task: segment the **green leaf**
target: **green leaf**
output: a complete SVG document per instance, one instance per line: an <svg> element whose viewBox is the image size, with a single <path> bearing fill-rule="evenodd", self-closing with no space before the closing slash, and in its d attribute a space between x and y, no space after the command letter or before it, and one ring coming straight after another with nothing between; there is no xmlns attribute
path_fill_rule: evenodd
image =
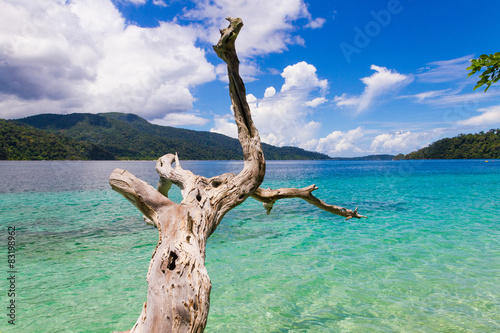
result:
<svg viewBox="0 0 500 333"><path fill-rule="evenodd" d="M484 73L480 73L479 78L475 87L474 86L474 90L486 84L487 86L485 90L486 92L491 85L499 80L500 76L500 52L495 52L497 53L486 55L488 54L483 54L479 56L479 58L470 60L472 66L466 67L469 72L467 78L478 72L482 70L483 67L485 67Z"/></svg>

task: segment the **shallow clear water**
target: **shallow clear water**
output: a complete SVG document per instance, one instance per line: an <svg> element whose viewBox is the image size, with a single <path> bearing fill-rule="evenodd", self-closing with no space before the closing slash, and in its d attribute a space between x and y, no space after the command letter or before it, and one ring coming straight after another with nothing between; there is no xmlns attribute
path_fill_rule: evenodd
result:
<svg viewBox="0 0 500 333"><path fill-rule="evenodd" d="M370 219L344 221L297 199L278 201L269 217L260 204L250 199L229 213L208 241L206 265L213 285L207 332L491 332L500 330L500 161L469 160L464 161L337 161L269 162L264 187L299 187L315 184L320 188L314 194L328 202L351 208L356 207ZM123 167L154 186L158 180L152 161L75 162L0 162L0 256L6 258L7 226L16 226L16 326L8 325L6 314L0 317L0 332L107 332L132 328L140 313L148 288L145 280L150 258L158 239L157 230L143 223L141 214L123 197L110 189L107 180L114 167ZM182 163L184 168L206 176L240 171L241 162L186 162ZM4 310L9 305L7 262L1 263L0 305ZM178 190L173 199L181 199Z"/></svg>

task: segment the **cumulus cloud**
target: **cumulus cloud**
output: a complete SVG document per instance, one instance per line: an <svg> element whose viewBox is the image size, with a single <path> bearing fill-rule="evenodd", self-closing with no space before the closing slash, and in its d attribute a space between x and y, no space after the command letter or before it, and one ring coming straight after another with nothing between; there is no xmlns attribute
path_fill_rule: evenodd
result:
<svg viewBox="0 0 500 333"><path fill-rule="evenodd" d="M222 116L215 116L214 121L214 127L210 129L210 132L219 133L219 134L223 134L230 137L237 138L237 127L235 123L232 115L226 115Z"/></svg>
<svg viewBox="0 0 500 333"><path fill-rule="evenodd" d="M264 95L265 98L271 97L275 95L276 94L276 90L275 88L271 86L271 87L266 88Z"/></svg>
<svg viewBox="0 0 500 333"><path fill-rule="evenodd" d="M251 94L246 97L252 111L252 117L258 129L263 142L279 146L290 145L305 147L307 142L314 138L322 124L308 119L311 109L326 101L324 96L315 97L311 101L311 95L324 94L328 86L328 81L318 79L315 66L301 62L294 65L286 67L281 74L285 82L278 93L274 87L269 87L265 90L263 98L258 98ZM210 131L237 137L237 130L230 114L224 117L215 117L215 126Z"/></svg>
<svg viewBox="0 0 500 333"><path fill-rule="evenodd" d="M257 64L251 60L250 56L285 51L288 45L304 43L294 25L298 19L306 20L311 28L319 28L323 23L322 19L313 19L303 0L288 1L285 6L280 0L269 0L243 1L236 3L225 0L204 1L196 0L193 8L183 13L185 19L196 20L188 25L180 25L178 21L162 22L156 28L144 28L127 22L110 0L84 0L60 1L0 0L3 16L0 25L0 117L15 118L46 112L59 113L82 112L106 112L111 111L136 113L150 120L173 119L178 123L183 119L189 124L204 122L192 116L181 117L167 114L177 115L191 111L196 100L193 91L197 86L215 79L227 80L225 65L214 66L207 61L204 49L199 46L208 40L212 45L218 38L218 29L228 23L222 21L228 14L241 16L246 25L238 42L238 52L243 58L240 72L246 82L251 82L261 73ZM147 0L119 0L132 5L144 5ZM168 3L163 0L153 0L153 5L164 6Z"/></svg>
<svg viewBox="0 0 500 333"><path fill-rule="evenodd" d="M60 3L47 1L41 5L28 0L11 1L0 0L5 20L0 20L0 59L0 112L2 117L15 118L48 111L54 113L81 112L107 112L112 111L136 113L148 119L160 119L167 114L185 112L190 110L195 99L191 91L192 87L215 79L215 68L206 60L204 50L196 46L198 31L194 28L167 22L161 23L157 28L143 28L133 25L128 25L111 1L82 0Z"/></svg>
<svg viewBox="0 0 500 333"><path fill-rule="evenodd" d="M238 53L243 57L285 51L288 45L303 44L304 40L299 36L294 34L295 30L293 23L299 19L307 19L312 27L319 28L323 23L321 19L313 19L303 0L289 0L285 2L281 0L244 0L240 1L218 0L209 1L203 0L195 0L195 8L187 11L184 17L202 21L211 28L205 29L206 34L204 38L213 45L220 37L217 32L220 27L227 25L224 19L228 16L241 17L246 27L241 31L238 43Z"/></svg>
<svg viewBox="0 0 500 333"><path fill-rule="evenodd" d="M339 131L335 131L331 133L324 138L319 139L316 146L315 150L318 152L324 153L330 156L342 156L347 154L349 156L353 156L357 155L362 152L361 145L362 147L361 140L364 134L360 126L358 128L345 132Z"/></svg>
<svg viewBox="0 0 500 333"><path fill-rule="evenodd" d="M383 67L372 65L371 69L377 72L360 80L365 84L364 92L359 96L354 96L350 97L345 94L340 96L336 96L334 100L337 106L357 106L356 113L360 113L369 109L378 98L384 95L387 95L395 93L400 89L413 81L412 77L407 75L401 74Z"/></svg>
<svg viewBox="0 0 500 333"><path fill-rule="evenodd" d="M305 105L313 108L325 103L328 100L324 97L319 97L309 101L305 102Z"/></svg>
<svg viewBox="0 0 500 333"><path fill-rule="evenodd" d="M286 80L281 89L281 92L284 92L293 88L302 89L309 91L317 87L323 90L327 89L328 83L327 79L319 80L316 73L316 68L312 65L305 63L307 62L302 61L294 65L287 66L280 75Z"/></svg>
<svg viewBox="0 0 500 333"><path fill-rule="evenodd" d="M346 131L335 131L323 138L310 140L303 148L327 154L332 157L347 157L364 156L372 154L391 154L408 153L419 149L431 143L448 131L444 129L435 129L428 131L420 132L400 131L389 133L374 134L372 130L368 130L358 127L358 128Z"/></svg>
<svg viewBox="0 0 500 333"><path fill-rule="evenodd" d="M370 147L373 154L374 153L381 153L390 154L407 153L421 148L430 142L426 141L433 135L425 132L417 133L413 133L409 131L399 131L395 133L386 133L378 135L373 139Z"/></svg>
<svg viewBox="0 0 500 333"><path fill-rule="evenodd" d="M157 118L167 113L187 111L191 109L194 101L190 88L211 80L215 78L214 67L206 61L204 51L194 45L197 37L195 30L172 23L162 23L159 27L150 29L133 26L127 26L122 33L108 37L103 48L104 55L97 64L97 68L100 74L92 84L91 91L98 99L100 103L96 106L101 108L112 105L118 111L139 112L148 119Z"/></svg>
<svg viewBox="0 0 500 333"><path fill-rule="evenodd" d="M429 143L428 139L435 134L421 133L415 133L402 131L394 133L383 133L376 136L369 130L365 130L361 127L342 131L333 131L324 137L320 137L321 123L310 119L315 108L327 101L324 95L328 88L328 81L318 78L315 66L302 62L287 67L280 73L284 81L279 92L273 87L266 88L262 98L252 94L247 94L247 100L252 111L252 117L258 129L263 142L278 146L291 145L326 154L333 157L349 157L373 154L410 152ZM223 116L216 116L214 120L215 126L210 130L236 138L237 128L231 114ZM341 102L337 98L336 103ZM348 98L344 101L348 104Z"/></svg>
<svg viewBox="0 0 500 333"><path fill-rule="evenodd" d="M492 126L500 124L500 105L497 105L486 108L483 108L476 110L482 114L469 118L457 122L458 125L467 126Z"/></svg>

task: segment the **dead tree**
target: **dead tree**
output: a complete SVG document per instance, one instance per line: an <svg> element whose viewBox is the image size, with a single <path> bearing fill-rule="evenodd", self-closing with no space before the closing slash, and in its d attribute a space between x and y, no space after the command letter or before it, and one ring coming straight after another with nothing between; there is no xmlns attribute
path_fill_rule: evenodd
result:
<svg viewBox="0 0 500 333"><path fill-rule="evenodd" d="M214 49L218 56L227 63L230 96L238 131L238 137L243 149L244 167L239 174L226 173L212 178L201 177L181 168L177 155L168 154L160 158L155 166L160 178L157 190L125 170L115 169L108 180L113 188L136 206L159 231L159 240L151 260L147 276L148 286L147 302L143 306L142 313L130 332L202 332L206 325L209 309L209 300L211 284L205 265L206 241L215 230L226 213L246 200L249 196L264 203L268 215L277 200L287 198L300 198L324 210L350 219L365 217L354 211L325 203L311 194L317 187L313 185L300 189L289 188L273 190L259 188L265 176L265 162L259 134L253 122L246 98L245 86L239 74L239 62L235 49L235 41L243 24L240 18L228 18L229 27L221 30L221 37ZM181 190L183 199L180 204L173 203L167 196L172 184L177 185Z"/></svg>

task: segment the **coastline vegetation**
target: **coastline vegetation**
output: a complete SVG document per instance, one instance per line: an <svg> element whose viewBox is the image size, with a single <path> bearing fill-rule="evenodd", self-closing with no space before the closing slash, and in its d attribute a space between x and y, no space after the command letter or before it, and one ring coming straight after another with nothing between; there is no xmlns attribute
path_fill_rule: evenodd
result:
<svg viewBox="0 0 500 333"><path fill-rule="evenodd" d="M429 146L403 156L397 155L395 159L500 159L500 129L492 129L485 133L484 131L474 134L461 134L452 138L445 138L437 141Z"/></svg>
<svg viewBox="0 0 500 333"><path fill-rule="evenodd" d="M0 119L0 160L105 160L114 159L113 155L104 149L92 143L75 140L59 134L49 133L21 123Z"/></svg>

